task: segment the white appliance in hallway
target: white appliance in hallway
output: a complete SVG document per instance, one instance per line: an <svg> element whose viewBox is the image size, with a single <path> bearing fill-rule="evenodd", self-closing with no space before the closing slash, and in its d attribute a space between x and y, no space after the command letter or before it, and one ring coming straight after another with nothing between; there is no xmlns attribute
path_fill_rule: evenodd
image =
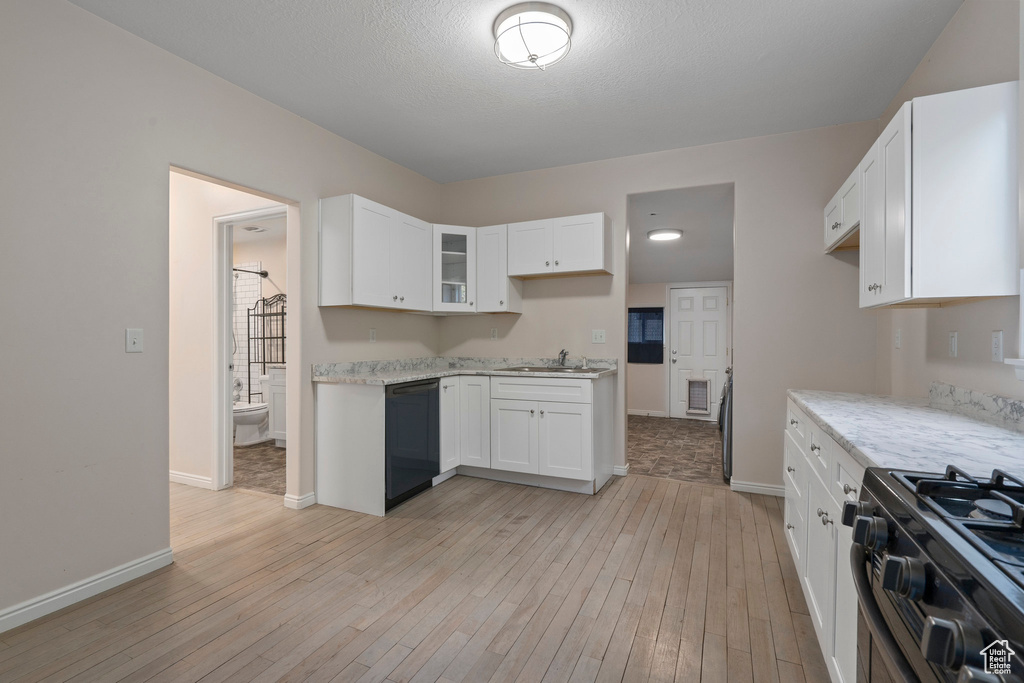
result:
<svg viewBox="0 0 1024 683"><path fill-rule="evenodd" d="M726 369L729 365L728 348L728 287L671 288L669 298L670 416L674 418L687 418L713 421L718 419L723 385L727 378Z"/></svg>

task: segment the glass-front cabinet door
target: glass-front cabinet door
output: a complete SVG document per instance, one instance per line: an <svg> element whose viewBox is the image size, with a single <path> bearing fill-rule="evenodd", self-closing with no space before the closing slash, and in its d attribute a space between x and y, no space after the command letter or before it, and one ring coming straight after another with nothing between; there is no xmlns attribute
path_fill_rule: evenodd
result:
<svg viewBox="0 0 1024 683"><path fill-rule="evenodd" d="M434 258L433 275L434 281L433 310L441 312L475 312L476 284L476 228L434 224Z"/></svg>

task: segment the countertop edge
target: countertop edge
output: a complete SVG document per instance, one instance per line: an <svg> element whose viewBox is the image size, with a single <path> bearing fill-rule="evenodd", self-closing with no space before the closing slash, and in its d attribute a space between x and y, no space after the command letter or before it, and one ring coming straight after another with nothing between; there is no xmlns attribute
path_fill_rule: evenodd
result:
<svg viewBox="0 0 1024 683"><path fill-rule="evenodd" d="M593 372L585 373L544 372L520 372L484 369L452 368L453 369L415 372L394 377L381 378L339 375L313 375L311 380L315 383L336 384L341 383L379 385L384 386L408 382L454 376L496 376L531 377L574 379L598 379L617 374L617 368L595 368Z"/></svg>
<svg viewBox="0 0 1024 683"><path fill-rule="evenodd" d="M799 395L799 390L789 389L787 393L788 397L826 433L833 439L862 466L866 468L880 466L874 461L851 441L834 427L815 412Z"/></svg>

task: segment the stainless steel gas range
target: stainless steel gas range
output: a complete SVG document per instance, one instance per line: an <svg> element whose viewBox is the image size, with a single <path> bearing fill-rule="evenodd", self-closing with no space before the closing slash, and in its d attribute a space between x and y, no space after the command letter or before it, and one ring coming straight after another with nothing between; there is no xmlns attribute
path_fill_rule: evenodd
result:
<svg viewBox="0 0 1024 683"><path fill-rule="evenodd" d="M859 601L858 681L919 681L1017 683L1024 681L1024 481L996 469L988 479L977 479L950 465L944 473L934 474L871 468L866 471L859 501L845 503L843 523L853 528L853 544L850 558Z"/></svg>

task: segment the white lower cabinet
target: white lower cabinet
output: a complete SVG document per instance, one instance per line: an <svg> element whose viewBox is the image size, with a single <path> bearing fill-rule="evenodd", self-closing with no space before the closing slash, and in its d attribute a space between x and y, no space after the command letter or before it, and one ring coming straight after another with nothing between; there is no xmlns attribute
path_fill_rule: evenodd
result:
<svg viewBox="0 0 1024 683"><path fill-rule="evenodd" d="M586 480L592 479L592 408L590 404L540 402L538 406L538 457L539 473L543 475Z"/></svg>
<svg viewBox="0 0 1024 683"><path fill-rule="evenodd" d="M539 470L538 441L539 424L537 418L538 402L514 400L492 399L490 403L491 453L491 469L538 474Z"/></svg>
<svg viewBox="0 0 1024 683"><path fill-rule="evenodd" d="M491 467L490 414L490 378L486 376L462 376L457 378L459 383L459 422L460 464L485 468Z"/></svg>
<svg viewBox="0 0 1024 683"><path fill-rule="evenodd" d="M444 377L439 382L440 459L440 471L444 473L459 465L461 460L461 418L460 384L459 377Z"/></svg>
<svg viewBox="0 0 1024 683"><path fill-rule="evenodd" d="M790 400L787 412L787 429L784 437L785 535L792 555L823 656L833 683L854 683L857 679L857 625L858 603L850 564L851 530L841 524L842 504L848 500L856 500L865 469Z"/></svg>
<svg viewBox="0 0 1024 683"><path fill-rule="evenodd" d="M272 368L269 372L269 395L265 399L269 405L270 433L278 446L283 446L287 439L286 424L287 417L285 368Z"/></svg>

